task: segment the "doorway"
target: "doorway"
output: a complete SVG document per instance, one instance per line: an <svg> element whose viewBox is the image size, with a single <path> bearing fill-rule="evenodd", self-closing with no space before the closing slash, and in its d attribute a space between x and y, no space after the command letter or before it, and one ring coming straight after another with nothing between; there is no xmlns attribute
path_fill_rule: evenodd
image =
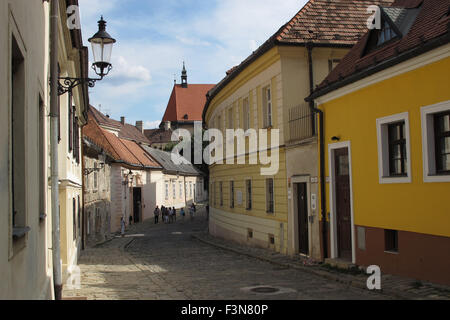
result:
<svg viewBox="0 0 450 320"><path fill-rule="evenodd" d="M133 221L134 223L138 223L142 220L140 218L141 216L141 212L142 208L141 204L142 198L142 193L141 188L133 188Z"/></svg>
<svg viewBox="0 0 450 320"><path fill-rule="evenodd" d="M299 254L309 255L309 241L308 218L308 202L307 183L297 183L297 203L298 225L299 252Z"/></svg>
<svg viewBox="0 0 450 320"><path fill-rule="evenodd" d="M334 150L334 166L335 188L335 205L336 203L335 212L336 237L337 253L337 257L346 260L352 260L352 234L351 203L350 178L350 168L348 147Z"/></svg>

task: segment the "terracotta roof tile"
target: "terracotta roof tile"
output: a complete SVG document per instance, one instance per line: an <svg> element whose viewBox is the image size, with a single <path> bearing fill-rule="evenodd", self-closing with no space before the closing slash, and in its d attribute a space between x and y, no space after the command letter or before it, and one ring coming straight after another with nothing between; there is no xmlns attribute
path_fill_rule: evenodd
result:
<svg viewBox="0 0 450 320"><path fill-rule="evenodd" d="M125 123L124 125L119 121L109 118L92 106L90 106L91 115L93 116L100 126L105 126L117 129L119 132L119 137L125 139L139 142L140 143L144 143L149 144L149 142L145 135L138 129L134 126L130 124Z"/></svg>
<svg viewBox="0 0 450 320"><path fill-rule="evenodd" d="M318 87L316 91L311 98L314 98L336 89L344 84L347 80L379 65L383 65L387 61L400 56L401 54L422 48L428 43L433 40L442 37L446 37L441 44L448 43L450 35L449 29L450 17L448 14L450 9L450 4L448 0L397 0L392 6L410 9L417 8L421 3L422 6L418 15L408 33L399 39L367 53L366 48L371 32L367 32L364 36L342 60L341 62Z"/></svg>
<svg viewBox="0 0 450 320"><path fill-rule="evenodd" d="M163 121L176 121L180 122L187 121L201 121L203 109L205 105L207 92L215 86L212 84L188 84L187 89L178 84L174 86L165 114L164 113Z"/></svg>
<svg viewBox="0 0 450 320"><path fill-rule="evenodd" d="M114 134L106 130L101 128L93 114L90 112L89 120L87 125L83 127L83 136L96 145L102 148L111 155L114 160L118 161L122 161L130 166L152 168L161 168L158 163L139 146L136 142L118 137Z"/></svg>
<svg viewBox="0 0 450 320"><path fill-rule="evenodd" d="M327 45L347 47L351 47L358 42L358 41L367 30L367 20L370 16L366 9L371 5L376 5L387 6L392 4L394 0L310 0L290 21L285 24L271 37L238 66L230 69L225 78L207 93L209 97L203 113L204 116L210 101L222 88L239 74L254 61L276 45L304 45L308 43L312 43L318 45Z"/></svg>

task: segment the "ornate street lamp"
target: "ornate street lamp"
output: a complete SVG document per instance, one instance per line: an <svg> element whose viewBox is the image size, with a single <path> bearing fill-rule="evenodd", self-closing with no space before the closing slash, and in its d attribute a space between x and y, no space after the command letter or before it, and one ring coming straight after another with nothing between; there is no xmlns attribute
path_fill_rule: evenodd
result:
<svg viewBox="0 0 450 320"><path fill-rule="evenodd" d="M93 53L94 61L92 68L100 78L96 79L88 78L82 78L60 77L59 80L61 80L58 85L58 95L62 95L70 91L78 85L87 83L90 88L94 87L96 82L101 80L109 73L112 68L111 61L112 48L116 40L109 35L106 31L106 22L102 16L98 24L99 31L92 37L87 40L91 43Z"/></svg>

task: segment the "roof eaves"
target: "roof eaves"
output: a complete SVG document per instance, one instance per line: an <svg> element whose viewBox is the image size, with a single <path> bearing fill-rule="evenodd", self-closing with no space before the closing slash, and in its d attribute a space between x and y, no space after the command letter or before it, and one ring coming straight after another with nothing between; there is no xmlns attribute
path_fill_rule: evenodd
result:
<svg viewBox="0 0 450 320"><path fill-rule="evenodd" d="M356 82L369 76L389 68L437 48L450 42L450 34L448 31L447 33L422 45L411 49L399 55L384 61L380 63L361 70L347 77L337 81L315 92L304 100L309 102L352 83Z"/></svg>

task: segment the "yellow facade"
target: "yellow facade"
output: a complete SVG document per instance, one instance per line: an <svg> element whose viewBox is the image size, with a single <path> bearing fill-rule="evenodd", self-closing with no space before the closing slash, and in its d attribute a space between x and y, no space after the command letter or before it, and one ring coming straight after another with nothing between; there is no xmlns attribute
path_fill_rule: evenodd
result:
<svg viewBox="0 0 450 320"><path fill-rule="evenodd" d="M246 165L230 164L215 164L210 167L210 230L212 234L263 247L268 247L286 253L287 241L287 187L285 162L284 138L280 133L279 170L274 176L267 176L261 175L260 167L268 167L260 164L250 166L247 147L246 152ZM269 130L283 128L282 92L281 83L281 60L277 46L256 60L220 91L212 101L205 115L205 120L209 128L219 128L224 134L224 145L226 144L225 129L231 129L244 128L243 101L248 101L250 118L249 123L251 129L264 129L263 110L263 89L270 87L272 95L272 126ZM274 179L274 213L267 213L266 202L266 179ZM252 209L247 211L246 200L246 183L250 179L252 186ZM231 208L230 197L231 181L234 181L234 207ZM252 237L248 238L248 231L252 231ZM275 239L274 244L270 240L270 236ZM267 141L270 145L270 133ZM222 182L222 190L219 188Z"/></svg>
<svg viewBox="0 0 450 320"><path fill-rule="evenodd" d="M331 213L330 217L331 258L338 258L336 227L336 188L332 166L334 161L333 150L344 147L349 150L352 223L351 227L353 262L361 265L378 264L388 273L401 274L426 280L448 283L450 279L446 274L450 265L450 203L447 199L450 193L450 175L428 175L425 162L427 149L424 111L437 105L441 112L450 110L450 46L446 45L329 93L316 100L325 117L324 123L326 172L327 180L326 194L327 212ZM405 131L408 156L408 176L398 180L382 176L383 158L381 131L381 122L402 117L408 124ZM398 232L398 247L393 253L386 249L386 232ZM332 137L338 137L340 142L332 141Z"/></svg>
<svg viewBox="0 0 450 320"><path fill-rule="evenodd" d="M441 102L450 100L450 81L448 71L450 67L450 57L437 62L375 84L319 106L326 112L325 131L325 141L330 142L333 136L340 136L341 141L351 141L351 152L352 163L354 208L356 225L374 226L450 237L450 201L443 201L450 193L450 183L424 183L423 176L422 128L420 108ZM412 183L387 185L379 183L376 119L401 113L409 112L411 151ZM326 157L326 168L329 168L328 157Z"/></svg>

